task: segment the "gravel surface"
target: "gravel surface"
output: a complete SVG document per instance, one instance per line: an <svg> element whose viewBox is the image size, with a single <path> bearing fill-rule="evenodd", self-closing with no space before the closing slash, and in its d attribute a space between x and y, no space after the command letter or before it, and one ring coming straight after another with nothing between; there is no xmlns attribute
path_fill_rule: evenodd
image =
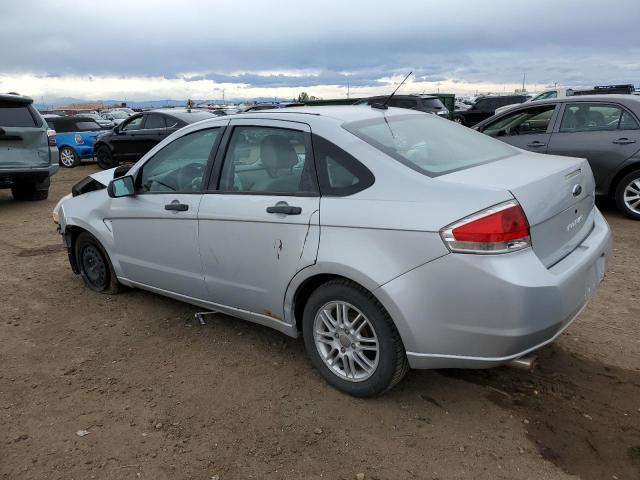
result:
<svg viewBox="0 0 640 480"><path fill-rule="evenodd" d="M51 219L51 208L77 181L97 168L89 164L56 174L48 202L14 202L9 191L0 190L0 287L3 295L0 312L0 479L321 479L567 479L640 479L640 223L625 219L607 204L601 206L615 233L614 255L605 280L589 307L558 341L540 352L539 368L533 373L503 368L484 371L413 371L392 391L378 399L353 399L328 387L310 365L300 340L293 340L274 331L222 315L210 316L205 327L193 322L194 307L135 289L113 297L92 293L72 272Z"/></svg>

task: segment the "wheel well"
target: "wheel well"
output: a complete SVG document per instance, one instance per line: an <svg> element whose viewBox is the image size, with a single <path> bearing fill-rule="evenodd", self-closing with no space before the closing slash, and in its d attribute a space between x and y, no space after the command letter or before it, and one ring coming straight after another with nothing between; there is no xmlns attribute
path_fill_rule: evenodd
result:
<svg viewBox="0 0 640 480"><path fill-rule="evenodd" d="M297 330L302 333L302 321L304 308L309 298L314 291L323 284L335 279L344 279L359 285L358 283L344 276L333 274L318 274L307 279L298 287L293 299L293 311Z"/></svg>
<svg viewBox="0 0 640 480"><path fill-rule="evenodd" d="M611 196L615 196L615 192L617 188L618 184L623 177L632 172L640 169L640 161L627 166L616 173L610 184L610 186L608 194Z"/></svg>
<svg viewBox="0 0 640 480"><path fill-rule="evenodd" d="M76 226L70 225L65 228L66 245L67 245L69 260L71 264L73 272L77 274L79 273L78 259L77 261L75 250L75 245L78 235L86 230Z"/></svg>

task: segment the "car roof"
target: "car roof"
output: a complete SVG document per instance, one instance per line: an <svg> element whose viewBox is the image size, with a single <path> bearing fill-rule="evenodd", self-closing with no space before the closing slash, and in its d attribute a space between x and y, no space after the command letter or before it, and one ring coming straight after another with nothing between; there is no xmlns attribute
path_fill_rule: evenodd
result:
<svg viewBox="0 0 640 480"><path fill-rule="evenodd" d="M271 110L261 110L244 113L241 118L243 119L283 119L294 121L307 122L310 116L330 119L341 123L378 118L383 116L410 115L430 115L426 113L414 110L390 107L385 110L377 109L367 105L343 105L339 106L312 106L283 108Z"/></svg>
<svg viewBox="0 0 640 480"><path fill-rule="evenodd" d="M425 94L394 94L392 98L410 98L412 99L416 98L427 99L434 99L439 98L435 95ZM377 95L379 96L374 96L363 98L363 100L380 99L385 99L389 97L389 95Z"/></svg>
<svg viewBox="0 0 640 480"><path fill-rule="evenodd" d="M21 103L27 105L33 103L33 99L30 97L21 95L14 93L0 93L0 101L12 101L17 103Z"/></svg>
<svg viewBox="0 0 640 480"><path fill-rule="evenodd" d="M171 116L187 123L195 123L195 122L211 118L221 118L207 110L202 109L170 108L162 108L148 111L143 113L159 113Z"/></svg>
<svg viewBox="0 0 640 480"><path fill-rule="evenodd" d="M566 97L537 100L534 102L528 102L521 105L522 107L558 103L603 102L607 102L616 101L620 103L625 103L630 102L637 105L640 101L640 98L631 94L598 94L596 95L574 95Z"/></svg>

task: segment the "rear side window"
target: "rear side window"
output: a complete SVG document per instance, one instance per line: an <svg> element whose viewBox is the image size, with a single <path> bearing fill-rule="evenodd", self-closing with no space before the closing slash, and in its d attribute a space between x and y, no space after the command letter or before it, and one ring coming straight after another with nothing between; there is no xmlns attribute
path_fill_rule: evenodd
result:
<svg viewBox="0 0 640 480"><path fill-rule="evenodd" d="M445 108L443 104L439 99L435 98L429 99L430 98L424 99L423 97L422 102L423 106L427 108L438 109L440 109Z"/></svg>
<svg viewBox="0 0 640 480"><path fill-rule="evenodd" d="M163 116L155 114L150 114L152 115L148 115L145 124L145 129L162 129L166 128L165 118Z"/></svg>
<svg viewBox="0 0 640 480"><path fill-rule="evenodd" d="M29 106L24 104L14 102L0 101L0 126L11 127L38 127L39 123L36 119L35 115L32 113Z"/></svg>
<svg viewBox="0 0 640 480"><path fill-rule="evenodd" d="M411 109L415 109L417 106L417 100L413 99L393 98L387 104L392 107Z"/></svg>
<svg viewBox="0 0 640 480"><path fill-rule="evenodd" d="M516 111L486 126L481 132L491 136L508 136L530 134L541 133L545 133L548 129L551 118L555 109L555 105L547 105L539 107L534 107Z"/></svg>
<svg viewBox="0 0 640 480"><path fill-rule="evenodd" d="M405 165L428 176L437 176L515 155L518 151L511 146L485 135L457 125L452 122L441 122L431 115L416 114L404 115L384 116L372 119L344 124L343 128Z"/></svg>
<svg viewBox="0 0 640 480"><path fill-rule="evenodd" d="M560 130L562 132L573 132L592 131L615 130L620 128L627 129L633 128L634 119L620 107L616 105L606 104L597 104L578 103L566 105Z"/></svg>
<svg viewBox="0 0 640 480"><path fill-rule="evenodd" d="M83 121L79 121L75 122L75 127L76 131L92 131L101 130L101 128L99 124L94 121L85 120Z"/></svg>
<svg viewBox="0 0 640 480"><path fill-rule="evenodd" d="M321 194L325 196L344 196L354 194L367 188L373 184L375 179L372 173L361 163L352 156L339 147L320 136L314 135L313 140L313 148L319 180Z"/></svg>

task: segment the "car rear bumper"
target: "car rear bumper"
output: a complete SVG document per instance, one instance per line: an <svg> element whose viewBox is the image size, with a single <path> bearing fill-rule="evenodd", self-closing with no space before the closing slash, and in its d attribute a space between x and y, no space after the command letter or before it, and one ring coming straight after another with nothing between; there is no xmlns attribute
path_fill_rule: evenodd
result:
<svg viewBox="0 0 640 480"><path fill-rule="evenodd" d="M40 180L48 177L58 172L59 166L56 161L56 165L52 165L30 168L26 167L4 168L0 165L0 183L5 183L25 179L30 179L34 178Z"/></svg>
<svg viewBox="0 0 640 480"><path fill-rule="evenodd" d="M509 254L484 256L459 254L446 255L413 270L378 288L375 292L394 320L402 337L411 368L484 368L496 366L522 356L552 341L569 326L587 304L604 275L611 244L610 229L600 212L596 211L593 230L573 252L552 267L546 268L531 248Z"/></svg>

